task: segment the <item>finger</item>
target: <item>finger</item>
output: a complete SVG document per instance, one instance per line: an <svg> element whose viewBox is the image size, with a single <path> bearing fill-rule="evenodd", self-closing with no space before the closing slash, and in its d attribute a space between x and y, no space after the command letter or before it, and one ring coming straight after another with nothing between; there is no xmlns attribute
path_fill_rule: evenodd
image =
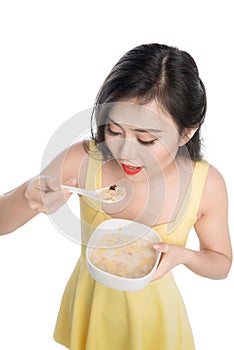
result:
<svg viewBox="0 0 234 350"><path fill-rule="evenodd" d="M29 200L28 202L29 206L31 209L39 211L38 209L41 207L41 203L35 202L37 201Z"/></svg>
<svg viewBox="0 0 234 350"><path fill-rule="evenodd" d="M37 175L39 176L35 178L35 186L36 188L42 190L46 190L44 191L48 190L48 186L47 184L50 177L51 176L43 175Z"/></svg>
<svg viewBox="0 0 234 350"><path fill-rule="evenodd" d="M63 201L59 200L52 202L48 203L50 204L45 204L43 208L43 212L47 214L51 214L58 210L62 205L64 205L67 200L72 194L73 193L68 193L66 194L67 198L64 198Z"/></svg>
<svg viewBox="0 0 234 350"><path fill-rule="evenodd" d="M50 177L47 181L47 185L49 189L53 191L57 191L60 190L60 184L58 180L56 178Z"/></svg>
<svg viewBox="0 0 234 350"><path fill-rule="evenodd" d="M60 191L52 192L51 191L46 193L45 192L41 194L43 205L47 213L51 212L51 210L54 211L53 208L59 208L63 205L64 205L67 200L69 199L72 194L72 193L59 190Z"/></svg>
<svg viewBox="0 0 234 350"><path fill-rule="evenodd" d="M66 185L71 186L77 186L77 179L75 178L71 178L63 183ZM64 195L67 199L72 195L72 193L69 189L63 188L62 191Z"/></svg>
<svg viewBox="0 0 234 350"><path fill-rule="evenodd" d="M50 207L54 205L56 204L54 203L61 203L61 205L65 202L63 193L60 189L59 191L55 191L43 192L41 193L41 197L42 201L45 206Z"/></svg>
<svg viewBox="0 0 234 350"><path fill-rule="evenodd" d="M42 202L41 198L41 194L39 190L37 189L33 189L32 191L32 187L30 190L26 190L24 196L25 194L25 198L29 201L32 201L40 203Z"/></svg>
<svg viewBox="0 0 234 350"><path fill-rule="evenodd" d="M58 180L59 179L45 175L40 175L39 178L38 184L37 188L42 191L47 191L51 190L52 191L56 191L60 189L60 184Z"/></svg>
<svg viewBox="0 0 234 350"><path fill-rule="evenodd" d="M161 265L161 260L158 264L158 265L156 269L156 271L153 276L152 281L153 281L157 279L159 279L164 275L165 271L165 270L162 264Z"/></svg>
<svg viewBox="0 0 234 350"><path fill-rule="evenodd" d="M156 270L156 272L153 277L151 281L152 283L154 281L162 278L164 274L164 273L165 272L160 269Z"/></svg>
<svg viewBox="0 0 234 350"><path fill-rule="evenodd" d="M60 184L58 187L58 181L54 178L43 178L42 181L41 185L43 185L47 184L47 188L51 189L46 191L41 189L40 194L41 200L40 207L43 210L39 210L41 211L50 214L52 213L61 207L69 199L72 194L69 190L63 189L61 190ZM77 181L75 178L72 178L66 181L67 186L68 185L72 185L72 186L76 185Z"/></svg>
<svg viewBox="0 0 234 350"><path fill-rule="evenodd" d="M77 179L75 178L71 178L65 182L65 185L76 186L77 184Z"/></svg>
<svg viewBox="0 0 234 350"><path fill-rule="evenodd" d="M163 253L167 253L169 248L169 245L165 243L155 243L153 246L154 249L158 251Z"/></svg>

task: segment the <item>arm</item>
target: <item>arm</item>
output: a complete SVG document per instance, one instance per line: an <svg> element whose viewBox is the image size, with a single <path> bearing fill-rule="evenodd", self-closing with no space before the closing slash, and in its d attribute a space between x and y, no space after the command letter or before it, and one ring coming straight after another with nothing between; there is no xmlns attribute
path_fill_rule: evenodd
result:
<svg viewBox="0 0 234 350"><path fill-rule="evenodd" d="M81 142L64 151L53 160L39 175L0 197L0 235L10 233L30 220L40 212L43 212L49 214L55 211L64 204L71 194L64 190L62 192L60 188L60 183L66 183L74 186L77 185L77 178L80 183L84 182L86 164L87 160L87 155Z"/></svg>
<svg viewBox="0 0 234 350"><path fill-rule="evenodd" d="M222 176L214 167L210 166L206 185L201 204L200 213L200 218L196 223L194 227L200 242L200 251L198 252L190 250L187 250L185 256L185 265L194 272L202 276L214 279L220 279L226 277L230 269L232 261L232 254L228 223L228 203L226 187Z"/></svg>
<svg viewBox="0 0 234 350"><path fill-rule="evenodd" d="M4 234L12 232L15 229L21 226L32 218L37 215L38 212L29 207L27 200L24 195L26 189L30 180L21 185L17 188L5 194L0 196L0 234Z"/></svg>
<svg viewBox="0 0 234 350"><path fill-rule="evenodd" d="M231 266L232 260L232 253L228 225L228 204L226 187L222 176L214 167L210 166L205 187L198 214L198 219L194 227L200 242L200 251L196 251L173 245L163 243L154 245L155 248L163 253L163 258L153 279L161 278L167 272L179 264L183 264L196 274L209 278L216 279L221 279L227 276Z"/></svg>

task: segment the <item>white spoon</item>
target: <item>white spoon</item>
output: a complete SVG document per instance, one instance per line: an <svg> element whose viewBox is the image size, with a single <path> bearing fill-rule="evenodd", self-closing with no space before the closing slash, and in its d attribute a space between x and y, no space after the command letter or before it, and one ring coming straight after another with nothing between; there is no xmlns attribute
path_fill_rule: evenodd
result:
<svg viewBox="0 0 234 350"><path fill-rule="evenodd" d="M109 187L102 188L97 190L89 190L83 189L76 187L64 185L61 185L61 188L69 190L70 192L77 193L84 196L103 202L108 203L115 203L121 201L125 197L126 193L125 188L123 187L118 187L117 185L113 185Z"/></svg>

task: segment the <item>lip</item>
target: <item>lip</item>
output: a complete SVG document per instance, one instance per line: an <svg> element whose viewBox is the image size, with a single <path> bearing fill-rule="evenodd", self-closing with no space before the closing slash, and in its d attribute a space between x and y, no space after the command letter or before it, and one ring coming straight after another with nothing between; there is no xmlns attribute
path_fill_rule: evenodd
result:
<svg viewBox="0 0 234 350"><path fill-rule="evenodd" d="M134 175L140 172L143 168L144 167L138 167L126 164L123 164L122 162L122 167L125 173L129 175Z"/></svg>

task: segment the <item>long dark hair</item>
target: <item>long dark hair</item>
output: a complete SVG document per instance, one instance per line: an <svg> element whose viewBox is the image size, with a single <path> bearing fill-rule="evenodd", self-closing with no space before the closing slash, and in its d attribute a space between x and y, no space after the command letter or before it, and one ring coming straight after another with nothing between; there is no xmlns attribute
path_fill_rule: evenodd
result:
<svg viewBox="0 0 234 350"><path fill-rule="evenodd" d="M200 78L197 66L193 58L186 52L170 46L153 43L138 46L129 51L119 60L105 80L98 93L95 103L93 115L95 119L97 127L96 133L92 130L92 134L97 144L105 155L109 153L105 146L105 139L104 134L106 115L103 110L103 106L115 102L126 101L134 97L141 104L145 104L155 99L160 107L165 111L169 113L178 127L179 133L182 135L185 129L198 128L193 136L186 145L190 158L194 161L202 160L201 147L200 128L204 120L207 106L206 93L203 83Z"/></svg>

